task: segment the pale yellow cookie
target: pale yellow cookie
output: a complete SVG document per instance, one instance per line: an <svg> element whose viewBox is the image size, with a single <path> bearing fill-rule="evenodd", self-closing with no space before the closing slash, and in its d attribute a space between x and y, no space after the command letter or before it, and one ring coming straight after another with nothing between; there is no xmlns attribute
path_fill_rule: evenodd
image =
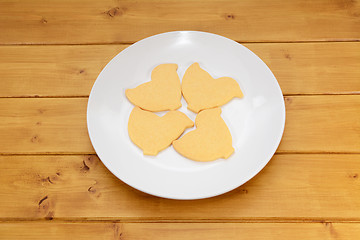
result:
<svg viewBox="0 0 360 240"><path fill-rule="evenodd" d="M188 109L196 113L204 109L214 108L222 105L228 102L235 97L242 98L243 94L237 81L232 78L228 77L223 77L216 79L212 78L210 74L204 70L200 68L199 63L194 63L187 69L182 80L182 93L188 105Z"/></svg>
<svg viewBox="0 0 360 240"><path fill-rule="evenodd" d="M165 115L161 117L151 112L143 110L136 106L132 111L129 118L128 126L128 130L129 136L133 143L143 150L144 155L157 155L161 151L171 145L172 141L176 139L183 133L185 129L194 126L193 122L183 113L178 111L168 111Z"/></svg>
<svg viewBox="0 0 360 240"><path fill-rule="evenodd" d="M192 160L199 161L212 161L221 158L228 158L234 152L234 148L232 146L232 137L226 124L220 115L222 113L220 108L202 110L197 116L195 121L196 129L189 132L179 139L173 142L173 146L178 153Z"/></svg>
<svg viewBox="0 0 360 240"><path fill-rule="evenodd" d="M155 112L162 111L171 110L175 110L181 107L181 86L179 77L177 73L178 64L161 64L154 68L151 74L151 81L142 84L132 89L127 89L125 93L130 102L139 107L146 110Z"/></svg>

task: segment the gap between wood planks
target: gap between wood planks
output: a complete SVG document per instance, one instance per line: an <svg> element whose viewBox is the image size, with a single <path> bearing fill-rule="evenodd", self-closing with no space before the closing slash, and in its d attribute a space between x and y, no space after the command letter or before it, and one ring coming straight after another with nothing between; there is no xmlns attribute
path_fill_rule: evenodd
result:
<svg viewBox="0 0 360 240"><path fill-rule="evenodd" d="M120 42L105 43L107 42L89 43L1 43L0 46L67 46L98 45L117 45L121 44L125 45L129 45L133 44L137 42L124 42L118 41ZM241 44L255 44L260 43L258 44L271 43L327 43L325 42L332 43L340 43L349 42L347 43L356 42L360 42L360 39L336 39L332 40L320 40L298 41L297 40L291 41L235 41Z"/></svg>
<svg viewBox="0 0 360 240"><path fill-rule="evenodd" d="M275 223L324 223L322 224L331 223L360 223L360 218L351 219L333 218L322 219L320 218L261 218L253 218L231 219L165 219L147 218L141 219L141 218L103 219L96 219L67 218L69 219L61 218L46 219L44 218L4 218L0 219L0 223L11 223L42 222L70 223L115 223L113 222L122 223L186 223L270 223L268 224Z"/></svg>
<svg viewBox="0 0 360 240"><path fill-rule="evenodd" d="M0 153L0 156L77 156L90 155L97 156L97 154L93 152L83 153L79 152L73 153L65 152L67 153L55 152L50 152L46 153ZM340 155L355 155L360 154L360 150L359 152L333 152L311 151L307 152L289 151L285 151L281 152L277 152L273 155L289 155L293 154L310 155L314 154L331 155L337 154Z"/></svg>
<svg viewBox="0 0 360 240"><path fill-rule="evenodd" d="M360 92L358 91L354 91L356 92L344 93L318 93L300 94L285 94L283 95L284 97L299 96L342 96L356 95L360 95ZM0 99L6 98L89 98L89 95L70 96L59 96L41 95L43 96L37 95L33 95L25 96L27 95L23 96L0 96Z"/></svg>

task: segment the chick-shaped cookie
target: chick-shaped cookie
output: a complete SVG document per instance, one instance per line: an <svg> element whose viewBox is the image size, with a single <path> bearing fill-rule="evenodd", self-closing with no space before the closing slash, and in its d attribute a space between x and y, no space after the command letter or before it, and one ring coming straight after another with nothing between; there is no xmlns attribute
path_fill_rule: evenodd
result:
<svg viewBox="0 0 360 240"><path fill-rule="evenodd" d="M194 63L187 69L182 80L182 93L188 105L188 109L196 113L204 109L214 108L222 105L228 102L235 97L242 98L243 94L237 81L232 78L228 77L223 77L216 79L212 78L210 74L201 68L198 63Z"/></svg>
<svg viewBox="0 0 360 240"><path fill-rule="evenodd" d="M181 86L180 79L177 73L178 64L161 64L154 68L151 74L151 81L142 84L132 89L127 89L125 92L126 97L128 98L130 102L139 107L145 110L156 112L161 111L171 110L175 110L181 107Z"/></svg>
<svg viewBox="0 0 360 240"><path fill-rule="evenodd" d="M234 152L234 148L232 146L232 137L226 124L220 115L222 113L220 108L202 110L197 116L195 120L196 129L187 133L179 139L173 142L173 146L178 153L192 160L199 161L212 161L221 158L227 158Z"/></svg>
<svg viewBox="0 0 360 240"><path fill-rule="evenodd" d="M184 132L186 128L193 127L194 123L183 113L178 111L168 111L165 115L161 117L151 112L143 110L136 106L132 111L129 118L128 125L128 130L129 136L133 143L143 150L144 155L157 155L161 151L170 146L172 142L176 139Z"/></svg>

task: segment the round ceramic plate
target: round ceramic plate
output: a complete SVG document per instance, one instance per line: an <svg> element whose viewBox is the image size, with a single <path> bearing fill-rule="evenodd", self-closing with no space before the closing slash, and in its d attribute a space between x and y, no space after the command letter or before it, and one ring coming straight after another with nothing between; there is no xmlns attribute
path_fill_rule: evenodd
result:
<svg viewBox="0 0 360 240"><path fill-rule="evenodd" d="M218 35L202 32L184 31L159 34L142 40L128 47L111 60L99 75L93 87L88 101L87 118L88 129L91 141L98 156L109 170L122 181L139 190L157 196L174 199L197 199L206 198L222 194L238 187L256 175L269 161L275 152L279 144L283 133L285 121L285 109L282 92L275 77L263 61L247 48L227 38ZM151 70L158 65L165 63L178 63L178 73L181 80L186 69L194 62L198 62L203 69L207 71L215 78L226 76L231 77L237 80L244 94L244 99L234 99L222 107L222 117L230 129L233 139L234 154L229 159L221 159L211 162L195 162L180 155L170 146L156 156L144 156L141 150L131 142L127 130L128 119L133 106L127 99L125 95L125 89L133 88L142 83L150 81ZM183 105L179 110L187 114L194 121L197 116L186 108L186 102L182 100Z"/></svg>

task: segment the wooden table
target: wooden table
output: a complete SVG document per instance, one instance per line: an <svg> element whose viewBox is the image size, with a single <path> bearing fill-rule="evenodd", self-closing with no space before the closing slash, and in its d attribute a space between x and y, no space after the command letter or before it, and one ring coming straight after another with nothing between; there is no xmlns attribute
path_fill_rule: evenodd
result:
<svg viewBox="0 0 360 240"><path fill-rule="evenodd" d="M360 0L333 0L303 1L261 0L157 1L41 0L0 0L0 162L0 239L119 239L123 240L144 239L360 239L360 41ZM266 62L277 78L285 96L287 118L284 136L276 154L264 170L248 183L224 195L209 199L193 201L179 201L157 198L138 191L124 184L110 173L98 159L89 140L86 124L86 107L89 93L96 77L109 60L130 44L154 34L175 30L197 30L217 33L242 43Z"/></svg>

